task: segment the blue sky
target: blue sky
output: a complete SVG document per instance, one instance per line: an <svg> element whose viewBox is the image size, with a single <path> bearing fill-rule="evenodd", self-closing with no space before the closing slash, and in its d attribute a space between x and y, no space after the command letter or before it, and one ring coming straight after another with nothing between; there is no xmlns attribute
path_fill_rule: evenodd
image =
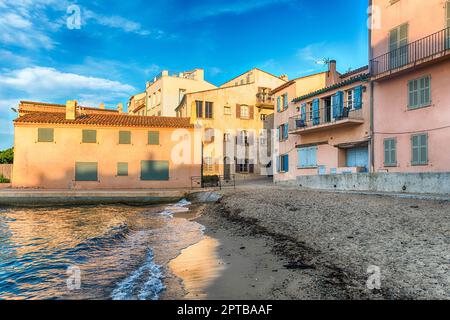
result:
<svg viewBox="0 0 450 320"><path fill-rule="evenodd" d="M130 95L144 91L145 82L165 68L176 72L200 67L205 69L206 79L217 85L256 66L277 75L286 74L292 78L324 70L326 66L316 63L322 58L332 58L338 60L338 70L344 72L367 64L367 33L366 22L367 0L292 0L226 0L188 1L184 0L120 1L13 0L0 0L0 150L13 145L13 120L16 116L10 109L17 106L19 100L29 100L62 103L69 99L77 99L84 105L97 106L101 101L111 108L121 101L125 105ZM68 28L74 17L73 4L80 9L80 29Z"/></svg>

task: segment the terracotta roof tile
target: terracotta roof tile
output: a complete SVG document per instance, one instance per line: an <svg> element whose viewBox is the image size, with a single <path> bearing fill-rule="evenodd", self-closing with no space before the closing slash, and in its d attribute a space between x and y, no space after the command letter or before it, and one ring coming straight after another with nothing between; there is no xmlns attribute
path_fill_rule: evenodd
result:
<svg viewBox="0 0 450 320"><path fill-rule="evenodd" d="M144 128L148 127L171 128L193 128L189 118L165 117L134 116L123 114L107 114L109 113L79 115L75 120L66 120L65 113L44 113L32 112L25 114L14 121L15 124L53 124L64 125L97 126L128 127L139 127Z"/></svg>

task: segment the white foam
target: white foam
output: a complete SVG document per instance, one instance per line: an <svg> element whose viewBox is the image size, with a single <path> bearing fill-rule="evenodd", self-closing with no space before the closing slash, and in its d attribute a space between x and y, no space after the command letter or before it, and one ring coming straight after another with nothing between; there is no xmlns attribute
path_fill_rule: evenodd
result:
<svg viewBox="0 0 450 320"><path fill-rule="evenodd" d="M172 217L174 213L179 213L188 212L189 210L189 208L187 206L191 205L191 202L190 202L185 199L183 199L178 202L178 203L167 206L163 211L159 213L160 215Z"/></svg>
<svg viewBox="0 0 450 320"><path fill-rule="evenodd" d="M164 276L159 265L156 265L153 261L153 253L150 248L145 263L117 285L116 289L113 290L111 297L114 300L135 300L136 298L139 300L157 300L160 294L165 288L163 281ZM147 279L137 295L135 293L140 286L141 280L147 274Z"/></svg>

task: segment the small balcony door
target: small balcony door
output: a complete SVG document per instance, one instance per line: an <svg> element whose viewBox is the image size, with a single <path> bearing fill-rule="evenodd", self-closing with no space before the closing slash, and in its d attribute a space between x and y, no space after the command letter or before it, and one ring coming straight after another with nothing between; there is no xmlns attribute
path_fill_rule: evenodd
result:
<svg viewBox="0 0 450 320"><path fill-rule="evenodd" d="M408 30L409 28L408 24L404 24L390 31L389 42L389 50L390 52L389 57L390 69L394 69L403 66L407 64L409 59L408 48Z"/></svg>

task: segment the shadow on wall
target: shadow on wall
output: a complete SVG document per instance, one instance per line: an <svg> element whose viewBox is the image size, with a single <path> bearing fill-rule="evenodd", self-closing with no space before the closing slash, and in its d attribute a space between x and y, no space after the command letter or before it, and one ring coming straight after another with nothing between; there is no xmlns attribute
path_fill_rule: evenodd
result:
<svg viewBox="0 0 450 320"><path fill-rule="evenodd" d="M45 173L43 170L38 173L34 180L30 174L26 177L20 177L21 182L13 183L13 188L56 189L73 189L78 190L101 189L160 189L191 188L191 177L201 175L200 164L184 164L178 165L171 163L167 160L162 160L150 152L145 159L124 160L121 162L108 163L108 160L100 160L97 162L90 162L93 160L86 160L74 161L72 168L65 170L63 174L57 173L50 168ZM105 170L111 171L105 174Z"/></svg>

